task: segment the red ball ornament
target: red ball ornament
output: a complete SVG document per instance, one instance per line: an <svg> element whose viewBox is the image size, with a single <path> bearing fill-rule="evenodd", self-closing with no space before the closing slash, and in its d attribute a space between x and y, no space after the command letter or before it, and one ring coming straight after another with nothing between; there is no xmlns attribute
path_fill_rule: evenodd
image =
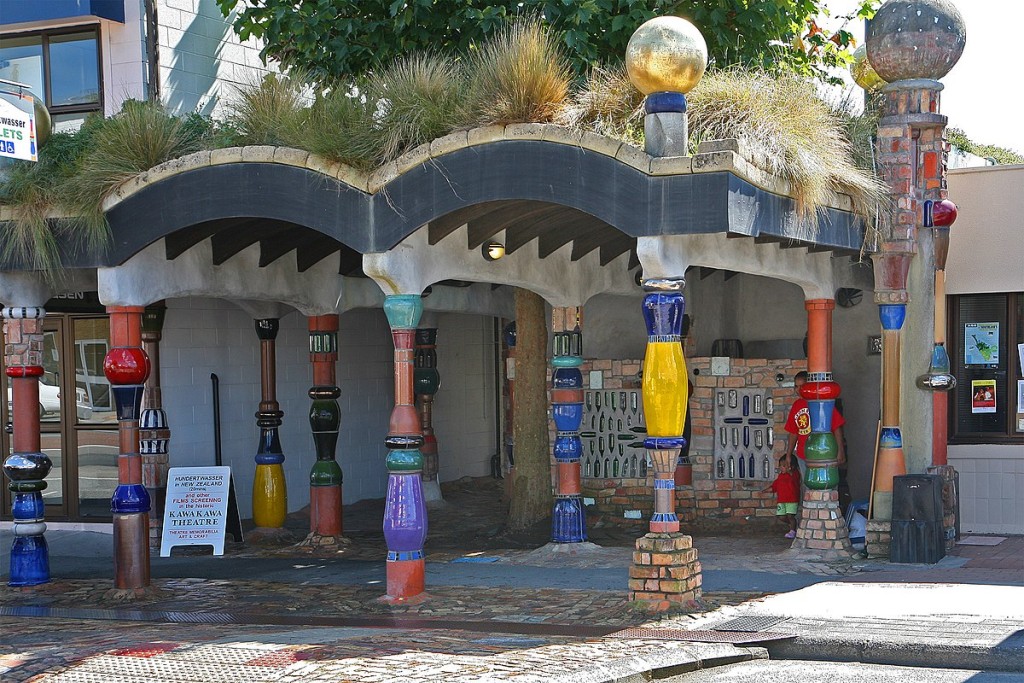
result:
<svg viewBox="0 0 1024 683"><path fill-rule="evenodd" d="M932 208L932 222L934 227L949 227L957 220L958 209L955 203L947 199L933 203Z"/></svg>
<svg viewBox="0 0 1024 683"><path fill-rule="evenodd" d="M802 398L806 400L833 400L839 397L841 390L839 383L829 381L823 382L807 382L801 386L799 392Z"/></svg>
<svg viewBox="0 0 1024 683"><path fill-rule="evenodd" d="M150 369L150 362L147 355L143 349L136 347L114 347L108 352L104 360L104 373L109 382L114 385L132 385L143 384L149 375Z"/></svg>

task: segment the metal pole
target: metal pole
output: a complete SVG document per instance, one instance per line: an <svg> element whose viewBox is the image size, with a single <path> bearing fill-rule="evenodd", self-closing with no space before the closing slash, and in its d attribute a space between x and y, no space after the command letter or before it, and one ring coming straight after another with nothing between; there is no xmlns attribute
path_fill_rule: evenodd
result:
<svg viewBox="0 0 1024 683"><path fill-rule="evenodd" d="M216 373L211 373L210 377L212 384L213 416L214 429L215 465L219 467L222 466L221 424L220 413L219 384L219 378Z"/></svg>

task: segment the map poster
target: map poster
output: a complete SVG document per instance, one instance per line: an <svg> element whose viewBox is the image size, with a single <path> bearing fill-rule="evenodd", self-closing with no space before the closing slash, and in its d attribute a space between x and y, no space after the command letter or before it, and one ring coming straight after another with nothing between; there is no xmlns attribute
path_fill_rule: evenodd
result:
<svg viewBox="0 0 1024 683"><path fill-rule="evenodd" d="M983 413L996 413L996 381L993 379L983 379L981 380L972 380L971 384L972 394L971 403L972 409L972 413L976 414Z"/></svg>
<svg viewBox="0 0 1024 683"><path fill-rule="evenodd" d="M979 366L994 367L999 365L999 322L990 323L964 323L964 366Z"/></svg>
<svg viewBox="0 0 1024 683"><path fill-rule="evenodd" d="M213 555L223 555L229 495L230 467L177 467L169 468L160 557L170 557L172 546L195 545L213 545Z"/></svg>

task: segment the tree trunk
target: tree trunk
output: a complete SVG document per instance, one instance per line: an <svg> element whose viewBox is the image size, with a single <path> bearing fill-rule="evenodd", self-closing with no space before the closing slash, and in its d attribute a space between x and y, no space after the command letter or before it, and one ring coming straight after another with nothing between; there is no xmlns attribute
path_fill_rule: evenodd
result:
<svg viewBox="0 0 1024 683"><path fill-rule="evenodd" d="M515 381L515 408L513 418L515 473L508 524L510 529L525 529L550 515L552 502L549 440L548 436L547 353L547 330L544 300L540 296L528 290L517 288L515 292L516 323L517 327Z"/></svg>

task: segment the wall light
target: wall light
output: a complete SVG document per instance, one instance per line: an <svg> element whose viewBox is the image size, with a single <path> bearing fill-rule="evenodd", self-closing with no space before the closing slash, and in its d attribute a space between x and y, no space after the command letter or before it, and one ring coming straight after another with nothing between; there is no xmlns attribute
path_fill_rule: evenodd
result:
<svg viewBox="0 0 1024 683"><path fill-rule="evenodd" d="M486 242L482 247L482 254L485 260L490 261L495 261L502 258L506 252L505 247L502 243L495 241Z"/></svg>

